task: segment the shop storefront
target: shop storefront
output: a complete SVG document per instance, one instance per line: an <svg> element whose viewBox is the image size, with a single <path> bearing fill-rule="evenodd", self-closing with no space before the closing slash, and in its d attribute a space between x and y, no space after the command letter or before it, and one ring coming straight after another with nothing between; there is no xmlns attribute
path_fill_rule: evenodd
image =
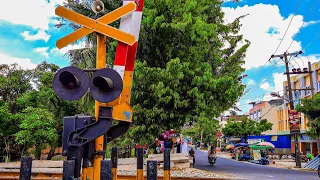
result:
<svg viewBox="0 0 320 180"><path fill-rule="evenodd" d="M302 135L298 136L298 143L300 151L304 155L306 155L308 153L313 154L311 155L316 156L318 154L317 145L317 141L313 139L305 134L300 134ZM292 153L296 152L295 151L294 140L294 136L291 136Z"/></svg>

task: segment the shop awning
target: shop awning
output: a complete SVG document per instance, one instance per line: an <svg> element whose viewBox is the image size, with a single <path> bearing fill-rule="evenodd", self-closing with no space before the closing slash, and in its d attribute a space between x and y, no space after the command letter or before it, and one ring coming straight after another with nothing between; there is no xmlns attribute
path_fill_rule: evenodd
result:
<svg viewBox="0 0 320 180"><path fill-rule="evenodd" d="M254 144L250 146L248 146L254 150L260 150L267 149L271 149L274 147L268 146L260 146L256 145L259 143L256 143Z"/></svg>

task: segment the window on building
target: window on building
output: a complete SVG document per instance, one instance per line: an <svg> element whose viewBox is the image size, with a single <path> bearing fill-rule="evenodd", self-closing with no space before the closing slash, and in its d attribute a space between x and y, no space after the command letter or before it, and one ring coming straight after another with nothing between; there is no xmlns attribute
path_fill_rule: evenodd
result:
<svg viewBox="0 0 320 180"><path fill-rule="evenodd" d="M294 96L295 96L294 99L300 99L300 92L299 91L295 91Z"/></svg>
<svg viewBox="0 0 320 180"><path fill-rule="evenodd" d="M311 95L311 90L307 90L306 93L306 95ZM310 89L312 87L309 86L307 86L305 87Z"/></svg>
<svg viewBox="0 0 320 180"><path fill-rule="evenodd" d="M257 121L259 121L260 122L262 114L262 110L260 110L262 109L258 110L258 114Z"/></svg>

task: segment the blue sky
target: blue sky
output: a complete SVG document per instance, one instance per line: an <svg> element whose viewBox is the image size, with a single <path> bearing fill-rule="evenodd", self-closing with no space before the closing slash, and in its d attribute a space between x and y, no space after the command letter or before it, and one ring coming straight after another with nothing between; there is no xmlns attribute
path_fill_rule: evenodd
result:
<svg viewBox="0 0 320 180"><path fill-rule="evenodd" d="M226 22L230 22L241 15L250 14L241 21L243 25L239 33L243 34L244 38L250 41L251 45L247 52L245 68L248 75L244 82L247 86L248 93L237 103L238 107L245 113L249 110L250 106L247 102L265 99L266 100L270 99L269 92L282 90L282 83L285 78L282 74L284 70L283 63L275 58L272 62L274 66L269 63L263 67L265 63L274 52L285 32L290 20L299 0L242 0L239 4L232 2L225 2L223 6ZM32 68L37 64L45 60L49 62L55 63L62 67L67 66L69 62L67 58L62 56L67 50L81 47L81 44L71 45L63 49L59 50L55 47L55 41L71 32L71 29L64 30L58 29L53 25L56 23L54 12L55 7L63 2L63 0L34 0L30 1L20 0L14 2L20 6L13 13L10 7L12 2L7 1L3 1L0 7L0 63L10 64L16 62L25 68ZM276 54L282 53L287 50L289 44L293 41L291 48L287 51L291 52L303 49L309 44L320 31L320 2L316 4L309 16L307 17L309 11L315 0L301 0L300 5L284 39ZM306 50L304 55L291 62L293 66L306 66L308 58L312 61L319 61L320 52L319 52L320 38L314 41ZM305 22L304 26L299 32L299 27Z"/></svg>

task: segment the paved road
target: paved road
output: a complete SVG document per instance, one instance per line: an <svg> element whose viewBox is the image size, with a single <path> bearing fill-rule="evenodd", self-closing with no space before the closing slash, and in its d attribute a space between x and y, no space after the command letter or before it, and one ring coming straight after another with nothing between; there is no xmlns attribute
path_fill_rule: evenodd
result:
<svg viewBox="0 0 320 180"><path fill-rule="evenodd" d="M231 174L236 178L243 178L253 180L320 180L316 172L307 172L295 170L291 170L279 168L271 167L243 162L236 161L231 159L227 159L218 157L216 164L213 167L209 166L207 159L207 155L205 152L197 150L195 154L196 158L195 168L215 172Z"/></svg>

